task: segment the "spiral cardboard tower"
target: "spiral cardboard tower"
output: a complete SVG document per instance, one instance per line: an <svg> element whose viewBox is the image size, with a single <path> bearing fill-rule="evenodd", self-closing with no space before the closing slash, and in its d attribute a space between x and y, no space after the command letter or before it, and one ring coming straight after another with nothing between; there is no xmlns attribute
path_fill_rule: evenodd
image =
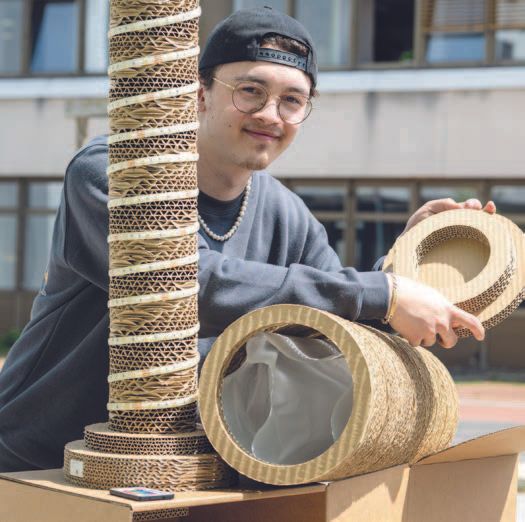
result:
<svg viewBox="0 0 525 522"><path fill-rule="evenodd" d="M109 341L110 373L109 378L109 423L86 426L84 440L70 443L65 448L64 473L68 480L80 486L103 488L138 485L171 490L202 489L230 485L235 474L212 449L204 433L196 428L198 350L197 345L198 322L197 241L197 128L196 95L198 87L198 25L200 10L197 0L112 0L110 31L110 101L108 109L110 119L109 156L109 296L110 334Z"/></svg>
<svg viewBox="0 0 525 522"><path fill-rule="evenodd" d="M248 313L230 325L217 339L203 366L199 390L199 405L204 428L213 446L232 467L252 479L276 485L288 485L339 479L416 461L447 447L454 437L458 418L458 401L455 386L446 368L426 349L412 347L403 340L316 309L298 305L275 305Z"/></svg>
<svg viewBox="0 0 525 522"><path fill-rule="evenodd" d="M525 236L519 227L503 216L486 214L486 212L460 209L439 213L420 222L397 240L384 261L383 270L417 280L441 291L448 299L459 307L477 316L487 329L495 326L509 316L519 305L525 297ZM462 337L470 336L470 332L465 329L459 329L455 332Z"/></svg>

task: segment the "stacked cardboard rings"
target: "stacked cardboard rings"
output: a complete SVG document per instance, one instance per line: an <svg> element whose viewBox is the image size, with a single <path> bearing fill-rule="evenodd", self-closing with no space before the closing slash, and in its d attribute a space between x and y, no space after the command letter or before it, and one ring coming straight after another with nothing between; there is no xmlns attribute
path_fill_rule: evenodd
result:
<svg viewBox="0 0 525 522"><path fill-rule="evenodd" d="M525 296L525 240L522 231L508 219L499 215L490 215L486 212L460 209L439 213L420 222L397 240L385 259L383 266L384 271L407 277L426 284L440 291L454 304L468 312L476 315L487 329L495 326L511 314L519 305ZM456 332L460 337L470 336L470 330L459 328Z"/></svg>
<svg viewBox="0 0 525 522"><path fill-rule="evenodd" d="M298 305L275 305L248 313L230 325L217 339L203 366L199 389L199 406L203 425L211 443L228 464L244 475L262 482L278 485L288 485L336 479L374 471L403 463L412 462L447 447L455 434L458 415L458 402L454 384L445 367L426 350L412 347L402 339L348 321L324 311ZM322 338L338 348L347 363L353 382L353 403L348 421L336 441L316 457L301 463L286 465L269 462L256 457L251 449L243 446L226 420L225 410L230 406L223 402L223 385L225 377L231 374L245 362L247 340L259 332L289 332L291 328L302 331L304 336ZM278 401L285 401L287 397L279 397Z"/></svg>
<svg viewBox="0 0 525 522"><path fill-rule="evenodd" d="M109 181L109 360L109 423L86 426L84 440L70 443L65 448L64 471L67 479L77 485L101 488L140 485L176 490L201 489L231 485L236 475L212 449L203 432L197 430L198 305L197 198L197 146L198 34L200 11L198 0L112 0L109 37L110 87L108 112L110 124L108 177Z"/></svg>

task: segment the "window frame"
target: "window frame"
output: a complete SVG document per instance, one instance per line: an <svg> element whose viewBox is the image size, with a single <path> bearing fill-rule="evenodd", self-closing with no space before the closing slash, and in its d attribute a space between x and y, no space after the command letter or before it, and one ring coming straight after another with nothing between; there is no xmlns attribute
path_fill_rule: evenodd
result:
<svg viewBox="0 0 525 522"><path fill-rule="evenodd" d="M31 50L32 46L31 35L31 21L32 5L39 0L18 0L23 3L22 28L20 34L22 48L20 70L18 73L5 73L0 71L0 79L17 78L44 78L71 77L100 76L101 73L84 73L85 53L85 44L86 0L72 0L78 7L77 57L76 58L77 67L75 71L67 72L35 72L31 71Z"/></svg>
<svg viewBox="0 0 525 522"><path fill-rule="evenodd" d="M15 250L16 256L14 286L13 288L0 290L0 293L4 295L22 294L35 294L39 289L28 289L24 287L24 267L26 244L27 227L28 217L32 215L38 215L53 216L57 214L57 209L47 208L29 208L29 185L33 182L58 182L63 183L64 178L59 176L35 176L20 178L15 177L1 176L0 182L13 182L17 184L18 188L18 197L17 204L11 208L0 209L0 215L15 215L17 220L16 229L16 241Z"/></svg>

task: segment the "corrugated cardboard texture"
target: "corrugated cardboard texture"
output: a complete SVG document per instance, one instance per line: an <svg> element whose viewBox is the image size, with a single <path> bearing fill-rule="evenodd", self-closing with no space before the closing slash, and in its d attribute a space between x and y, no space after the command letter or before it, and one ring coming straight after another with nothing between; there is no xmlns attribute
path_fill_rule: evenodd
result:
<svg viewBox="0 0 525 522"><path fill-rule="evenodd" d="M413 467L410 474L406 507L403 522L516 522L517 455L505 456Z"/></svg>
<svg viewBox="0 0 525 522"><path fill-rule="evenodd" d="M139 513L151 513L189 506L189 516L178 520L190 522L212 521L221 522L431 522L515 522L518 451L525 449L524 426L491 434L462 444L438 454L438 458L452 458L452 462L428 463L430 458L411 467L401 466L340 481L298 487L276 488L254 483L242 484L245 489L226 491L201 491L177 493L174 500L154 502L136 502L112 496L106 491L78 488L66 483L60 470L54 470L7 474L0 476L0 522L133 522Z"/></svg>

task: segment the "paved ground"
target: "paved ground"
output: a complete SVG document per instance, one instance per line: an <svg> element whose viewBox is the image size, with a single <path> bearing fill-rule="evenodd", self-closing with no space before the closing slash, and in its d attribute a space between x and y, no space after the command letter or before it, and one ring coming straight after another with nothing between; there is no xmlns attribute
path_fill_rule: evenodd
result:
<svg viewBox="0 0 525 522"><path fill-rule="evenodd" d="M525 384L517 384L486 382L476 383L458 383L458 390L460 398L460 422L455 441L458 442L484 434L513 426L525 424ZM520 455L520 490L524 492L518 495L517 512L517 522L525 522L525 452Z"/></svg>

